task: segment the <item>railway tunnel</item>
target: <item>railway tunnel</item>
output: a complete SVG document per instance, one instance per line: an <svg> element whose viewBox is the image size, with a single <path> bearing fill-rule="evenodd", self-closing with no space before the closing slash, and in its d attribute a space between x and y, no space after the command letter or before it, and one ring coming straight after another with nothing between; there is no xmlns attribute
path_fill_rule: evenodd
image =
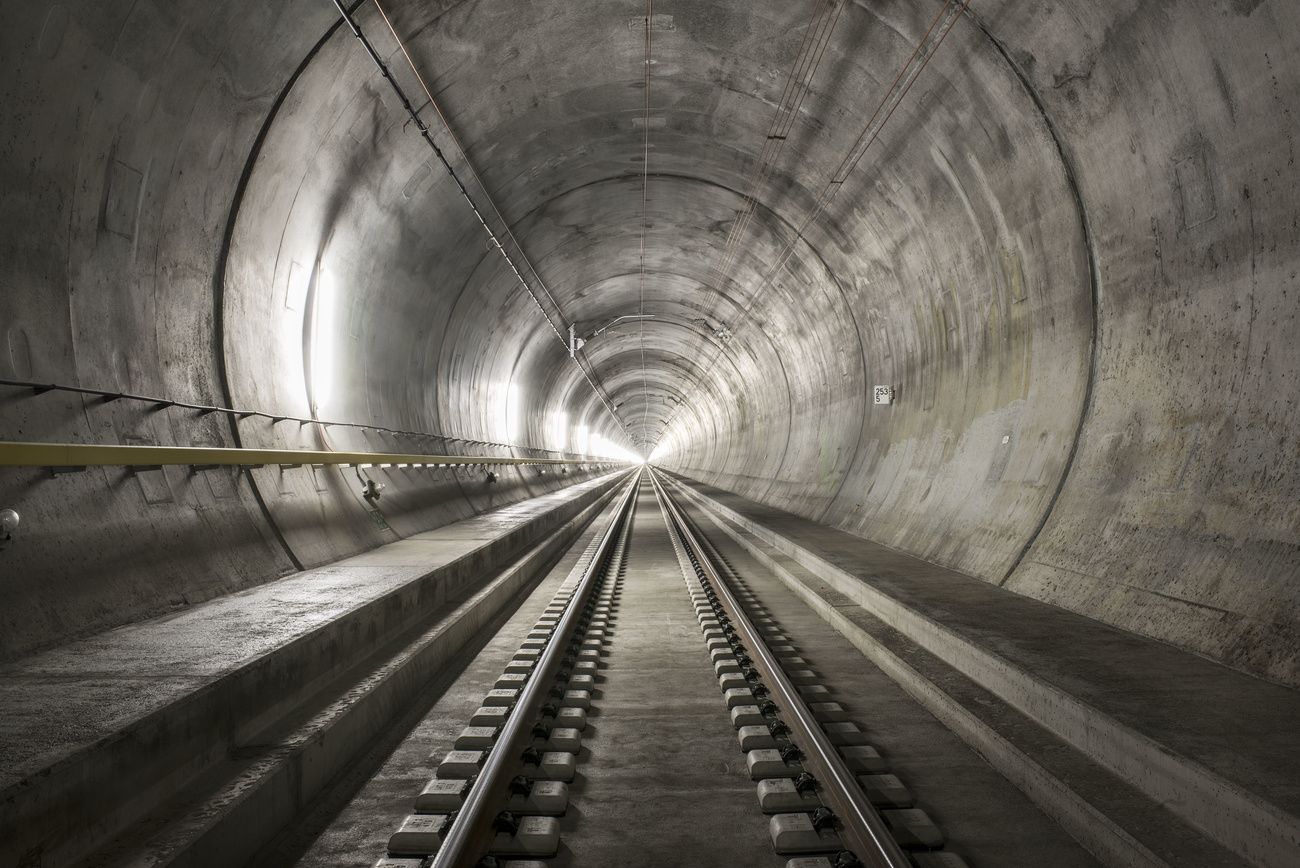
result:
<svg viewBox="0 0 1300 868"><path fill-rule="evenodd" d="M1264 866L1300 865L1300 618L1296 328L1300 6L1288 1L740 0L575 3L559 0L40 1L5 5L0 115L0 625L0 865L483 865Z"/></svg>

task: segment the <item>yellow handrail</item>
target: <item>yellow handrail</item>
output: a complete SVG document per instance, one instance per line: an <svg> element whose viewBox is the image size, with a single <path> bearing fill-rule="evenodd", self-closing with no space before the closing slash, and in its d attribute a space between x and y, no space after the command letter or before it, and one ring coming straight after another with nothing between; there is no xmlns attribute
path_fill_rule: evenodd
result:
<svg viewBox="0 0 1300 868"><path fill-rule="evenodd" d="M417 466L622 464L627 463L606 459L567 459L472 456L235 448L144 446L8 442L0 442L0 466L21 467L140 466L185 465L205 466L216 465L410 465Z"/></svg>

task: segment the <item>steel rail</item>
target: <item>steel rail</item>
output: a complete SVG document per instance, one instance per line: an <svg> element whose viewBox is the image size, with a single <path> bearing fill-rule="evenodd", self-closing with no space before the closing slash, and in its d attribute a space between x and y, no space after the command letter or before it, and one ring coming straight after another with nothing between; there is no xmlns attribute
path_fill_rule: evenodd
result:
<svg viewBox="0 0 1300 868"><path fill-rule="evenodd" d="M782 712L783 719L791 727L792 741L802 750L804 764L811 767L818 784L818 794L840 822L841 840L864 864L873 868L910 868L911 862L889 832L880 816L871 805L853 773L849 769L785 674L778 661L752 624L729 587L714 568L704 549L696 538L683 514L652 470L649 476L662 504L690 548L695 550L700 567L714 586L724 610L749 650Z"/></svg>
<svg viewBox="0 0 1300 868"><path fill-rule="evenodd" d="M428 868L472 868L489 849L494 833L493 822L509 801L505 785L522 767L521 753L532 737L532 726L568 648L577 624L583 615L583 603L604 577L609 558L640 487L641 471L637 469L581 581L521 693L465 802Z"/></svg>
<svg viewBox="0 0 1300 868"><path fill-rule="evenodd" d="M388 453L212 447L146 446L17 442L0 441L0 467L162 466L191 465L201 466L300 465L306 464L356 466L395 465L428 466L523 465L583 465L606 466L626 463L612 460L456 456L412 453Z"/></svg>

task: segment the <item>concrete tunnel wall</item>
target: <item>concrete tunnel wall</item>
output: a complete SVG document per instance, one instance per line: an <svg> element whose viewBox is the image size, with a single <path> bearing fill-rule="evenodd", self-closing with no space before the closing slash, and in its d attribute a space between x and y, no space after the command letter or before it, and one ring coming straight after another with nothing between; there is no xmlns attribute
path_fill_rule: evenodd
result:
<svg viewBox="0 0 1300 868"><path fill-rule="evenodd" d="M1294 57L1300 9L1282 0L972 4L820 220L797 238L796 229L942 4L848 3L733 267L720 283L714 274L811 11L782 1L657 4L648 118L645 112L643 5L501 1L384 4L456 135L565 317L586 332L640 309L656 319L613 327L578 354L621 418L612 419L500 257L328 1L282 3L36 3L11 10L3 44L4 189L0 262L0 378L59 382L307 416L303 338L314 291L329 283L335 385L321 416L527 448L573 451L579 426L616 442L656 443L661 466L1286 684L1297 684L1296 351L1291 347L1300 243L1294 151L1300 78ZM372 523L351 479L329 470L130 474L112 468L69 476L5 470L0 495L25 516L17 544L1 554L5 657L327 562L394 539ZM323 447L315 427L215 416L0 386L0 437L12 440ZM388 522L402 536L582 478L520 470L492 486L470 472L386 475ZM371 3L356 14L411 96L422 93ZM333 448L425 449L431 441L330 429ZM435 115L421 111L473 195L481 196ZM642 159L647 123L650 143L642 276ZM875 384L896 389L892 406L871 404ZM789 263L764 282L787 246Z"/></svg>

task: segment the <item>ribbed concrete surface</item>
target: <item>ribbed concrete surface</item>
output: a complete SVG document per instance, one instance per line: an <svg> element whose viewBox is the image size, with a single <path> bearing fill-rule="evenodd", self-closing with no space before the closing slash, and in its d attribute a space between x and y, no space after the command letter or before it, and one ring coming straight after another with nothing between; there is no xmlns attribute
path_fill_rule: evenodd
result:
<svg viewBox="0 0 1300 868"><path fill-rule="evenodd" d="M766 186L746 199L811 19L819 4L773 0L657 1L648 60L644 2L578 4L529 0L385 1L384 8L448 123L432 129L556 325L552 331L329 2L42 0L13 6L0 41L3 209L0 213L0 376L307 416L306 374L333 374L327 418L529 448L588 451L584 433L663 446L662 465L944 565L1113 624L1195 650L1282 683L1300 685L1300 541L1296 533L1297 321L1295 110L1300 73L1293 59L1300 5L1290 0L972 2L820 218L799 228L941 9L942 3L845 2ZM242 476L94 471L52 479L41 470L0 474L0 502L25 514L20 546L6 552L0 654L13 655L363 551L384 541L349 475L267 467ZM325 445L317 428L20 387L0 387L0 439L296 447ZM380 470L391 527L409 534L467 515L488 500L554 490L556 478L508 472L495 487L469 475ZM409 94L425 97L372 2L356 14ZM405 450L441 441L333 428L329 446ZM318 308L327 367L313 373L303 344ZM572 362L558 331L593 337ZM894 404L871 403L875 385L894 388ZM734 239L731 230L752 201L755 216Z"/></svg>

